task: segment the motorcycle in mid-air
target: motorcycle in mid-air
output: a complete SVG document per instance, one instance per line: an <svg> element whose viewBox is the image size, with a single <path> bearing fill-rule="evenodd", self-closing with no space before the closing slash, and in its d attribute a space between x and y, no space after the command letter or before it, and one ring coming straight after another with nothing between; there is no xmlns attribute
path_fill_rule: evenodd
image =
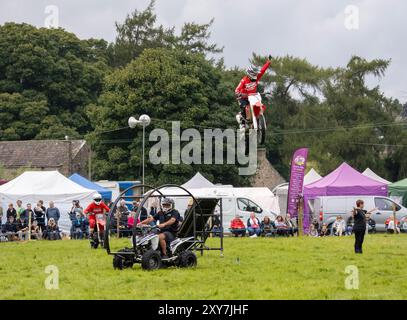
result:
<svg viewBox="0 0 407 320"><path fill-rule="evenodd" d="M257 138L257 142L259 145L263 145L265 141L266 134L266 130L267 126L264 114L267 107L262 103L262 98L259 92L248 96L249 103L245 109L246 117L242 122L240 113L235 117L240 125L241 123L241 129L243 129L245 133L246 149L247 151L247 146L249 139L249 133L250 129L254 130L256 134Z"/></svg>

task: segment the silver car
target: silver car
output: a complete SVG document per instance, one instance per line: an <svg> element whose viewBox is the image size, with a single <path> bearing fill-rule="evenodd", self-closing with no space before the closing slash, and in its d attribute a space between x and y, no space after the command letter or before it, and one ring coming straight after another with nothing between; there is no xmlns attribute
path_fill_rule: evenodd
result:
<svg viewBox="0 0 407 320"><path fill-rule="evenodd" d="M351 215L353 209L356 205L357 200L364 200L364 209L369 211L375 208L378 209L372 212L371 217L376 223L376 230L380 232L386 231L385 221L393 215L393 206L396 205L396 218L400 221L407 216L407 209L401 205L396 203L388 197L378 196L369 196L364 195L360 196L323 196L309 201L308 205L311 210L312 219L317 219L320 224L327 224L330 229L337 216L341 215L346 222Z"/></svg>

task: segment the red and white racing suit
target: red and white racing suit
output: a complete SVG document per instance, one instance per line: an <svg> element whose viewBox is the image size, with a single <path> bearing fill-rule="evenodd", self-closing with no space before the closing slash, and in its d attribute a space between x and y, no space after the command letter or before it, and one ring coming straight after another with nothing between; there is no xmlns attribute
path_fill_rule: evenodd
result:
<svg viewBox="0 0 407 320"><path fill-rule="evenodd" d="M94 230L94 229L96 225L96 215L99 214L103 214L110 211L110 208L105 204L102 202L98 205L93 202L84 210L84 214L88 214L88 217L90 230ZM103 231L103 226L101 226L101 227Z"/></svg>
<svg viewBox="0 0 407 320"><path fill-rule="evenodd" d="M249 95L256 94L257 94L257 89L259 82L269 67L271 63L271 61L267 61L257 76L256 80L252 81L248 76L246 76L241 80L239 84L235 90L235 94L240 98L238 99L243 99L247 100Z"/></svg>

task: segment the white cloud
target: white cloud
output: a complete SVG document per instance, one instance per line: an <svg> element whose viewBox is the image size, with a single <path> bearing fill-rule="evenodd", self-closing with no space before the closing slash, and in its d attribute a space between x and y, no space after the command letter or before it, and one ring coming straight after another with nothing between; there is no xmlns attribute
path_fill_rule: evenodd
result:
<svg viewBox="0 0 407 320"><path fill-rule="evenodd" d="M398 0L309 0L305 1L285 0L221 0L157 0L157 11L159 22L165 25L180 27L184 22L191 21L205 23L215 17L215 21L212 31L212 40L225 47L224 55L228 66L236 65L245 66L252 52L281 55L287 54L306 58L313 63L325 66L335 66L344 65L354 53L370 59L379 58L392 59L392 64L385 77L380 83L386 94L407 100L407 64L406 60L407 52L406 35L407 23L404 17L407 10L407 2ZM114 22L123 20L128 13L135 9L144 9L150 0L69 0L3 0L0 4L0 23L7 21L26 22L42 27L45 18L44 9L46 5L54 4L59 6L61 26L83 38L95 37L113 41L115 36ZM360 29L356 31L348 31L344 25L345 16L344 12L346 5L356 5L360 10Z"/></svg>

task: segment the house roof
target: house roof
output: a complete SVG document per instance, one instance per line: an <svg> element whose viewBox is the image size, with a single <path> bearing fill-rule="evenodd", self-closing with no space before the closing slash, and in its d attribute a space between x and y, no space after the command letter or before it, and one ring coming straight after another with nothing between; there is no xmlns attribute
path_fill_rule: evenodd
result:
<svg viewBox="0 0 407 320"><path fill-rule="evenodd" d="M66 161L68 155L69 141L72 145L72 158L74 158L87 142L84 140L30 140L28 141L0 141L0 162L3 166L11 168L16 167L50 168L57 168L62 166Z"/></svg>

